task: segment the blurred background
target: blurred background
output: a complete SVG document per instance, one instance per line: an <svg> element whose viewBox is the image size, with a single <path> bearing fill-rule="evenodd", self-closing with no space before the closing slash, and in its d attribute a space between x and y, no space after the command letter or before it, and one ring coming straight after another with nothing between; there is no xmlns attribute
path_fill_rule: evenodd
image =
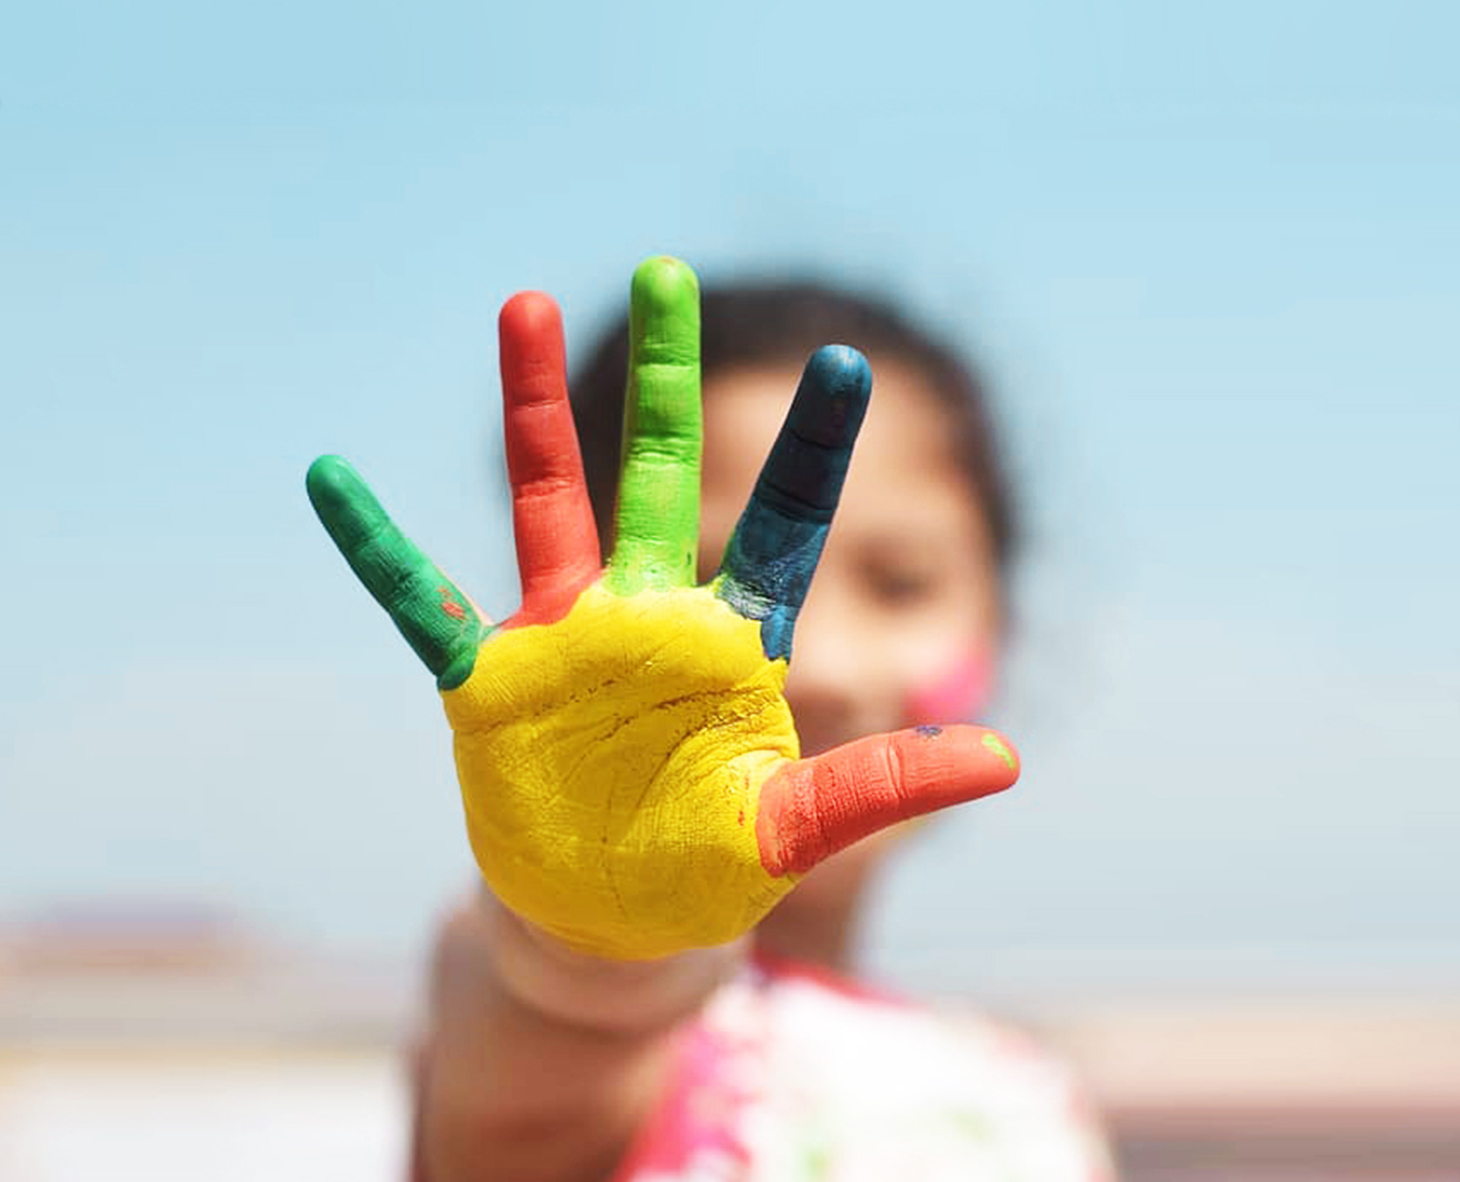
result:
<svg viewBox="0 0 1460 1182"><path fill-rule="evenodd" d="M494 314L512 291L541 287L563 302L571 354L624 302L632 266L648 253L679 253L710 279L795 272L888 292L962 345L990 377L1030 519L1015 649L994 720L1021 742L1027 770L1020 790L932 828L894 873L868 935L868 971L897 986L985 1007L1040 1031L1081 1065L1134 1178L1460 1178L1460 359L1460 100L1453 5L1288 2L963 5L935 2L429 6L258 3L243 7L63 1L10 14L0 44L0 620L0 1178L33 1179L394 1179L408 1128L402 1063L436 914L472 875L434 687L329 546L303 495L304 468L321 451L350 455L411 533L495 614L512 610L515 578L500 462Z"/></svg>

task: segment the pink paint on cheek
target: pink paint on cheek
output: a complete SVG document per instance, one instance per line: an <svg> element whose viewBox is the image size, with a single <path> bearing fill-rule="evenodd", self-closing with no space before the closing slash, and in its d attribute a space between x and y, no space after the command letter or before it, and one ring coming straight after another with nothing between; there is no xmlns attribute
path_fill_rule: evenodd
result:
<svg viewBox="0 0 1460 1182"><path fill-rule="evenodd" d="M986 651L975 651L966 654L948 671L910 694L905 705L905 726L971 722L987 705L992 690L993 664L991 654Z"/></svg>

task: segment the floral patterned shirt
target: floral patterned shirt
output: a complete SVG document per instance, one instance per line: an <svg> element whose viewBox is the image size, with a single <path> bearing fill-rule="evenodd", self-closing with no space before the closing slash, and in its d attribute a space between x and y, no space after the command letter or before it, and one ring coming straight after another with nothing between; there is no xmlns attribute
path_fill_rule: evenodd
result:
<svg viewBox="0 0 1460 1182"><path fill-rule="evenodd" d="M1063 1065L1015 1033L977 1015L949 1018L868 991L817 970L762 960L720 991L680 1036L672 1080L613 1182L1103 1182L1115 1176L1097 1123Z"/></svg>

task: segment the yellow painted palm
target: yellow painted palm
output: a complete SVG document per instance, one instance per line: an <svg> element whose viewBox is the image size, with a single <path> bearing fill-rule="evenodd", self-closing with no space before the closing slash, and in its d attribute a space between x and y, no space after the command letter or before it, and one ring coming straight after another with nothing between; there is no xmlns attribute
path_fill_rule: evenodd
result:
<svg viewBox="0 0 1460 1182"><path fill-rule="evenodd" d="M581 951L618 958L648 958L728 941L748 931L805 872L832 852L899 820L1010 786L1018 760L1002 736L978 727L920 728L862 740L803 761L783 690L795 621L824 542L870 391L870 372L855 350L832 345L811 357L790 412L713 581L696 587L700 436L698 285L686 265L663 257L642 264L633 281L625 445L613 554L602 566L567 397L560 319L552 300L532 292L513 297L499 319L507 452L523 596L521 610L496 627L396 528L352 468L336 456L311 466L307 487L320 518L357 574L436 676L452 731L469 839L483 876L500 899L522 917Z"/></svg>

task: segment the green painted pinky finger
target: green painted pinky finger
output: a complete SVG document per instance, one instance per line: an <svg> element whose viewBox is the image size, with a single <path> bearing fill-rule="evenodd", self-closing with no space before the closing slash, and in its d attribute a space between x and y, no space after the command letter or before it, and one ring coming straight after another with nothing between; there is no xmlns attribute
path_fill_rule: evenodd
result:
<svg viewBox="0 0 1460 1182"><path fill-rule="evenodd" d="M469 677L486 626L468 599L395 525L357 472L340 456L322 456L311 465L306 478L307 493L320 520L360 581L389 615L414 651L436 677L441 690L455 688Z"/></svg>

